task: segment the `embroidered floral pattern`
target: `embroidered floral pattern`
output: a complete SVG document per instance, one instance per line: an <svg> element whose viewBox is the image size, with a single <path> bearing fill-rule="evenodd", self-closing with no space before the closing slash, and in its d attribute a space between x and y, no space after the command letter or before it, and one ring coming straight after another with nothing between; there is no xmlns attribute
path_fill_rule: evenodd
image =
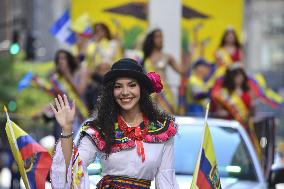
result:
<svg viewBox="0 0 284 189"><path fill-rule="evenodd" d="M177 129L177 125L172 117L168 117L163 123L159 122L155 123L151 121L148 125L148 133L145 137L143 141L143 142L152 143L160 143L165 142L171 138L176 135ZM118 124L116 122L115 127L115 143L113 146L111 151L112 153L127 149L130 149L135 147L135 141L130 139L124 135L123 131L119 128ZM83 127L81 137L85 136L86 135L90 137L100 151L104 151L103 150L105 146L105 142L101 137L99 133L95 128L88 126L88 122ZM146 126L142 123L140 126L142 130Z"/></svg>
<svg viewBox="0 0 284 189"><path fill-rule="evenodd" d="M151 130L149 128L149 132L146 136L144 140L144 142L153 143L159 143L164 142L168 140L174 136L176 136L175 135L177 131L177 125L174 121L173 119L168 119L162 124L154 124L153 129L155 126L155 129Z"/></svg>
<svg viewBox="0 0 284 189"><path fill-rule="evenodd" d="M81 182L81 178L84 177L83 167L82 165L82 161L80 157L78 152L78 148L76 148L73 146L74 151L73 149L72 162L72 188L79 188Z"/></svg>

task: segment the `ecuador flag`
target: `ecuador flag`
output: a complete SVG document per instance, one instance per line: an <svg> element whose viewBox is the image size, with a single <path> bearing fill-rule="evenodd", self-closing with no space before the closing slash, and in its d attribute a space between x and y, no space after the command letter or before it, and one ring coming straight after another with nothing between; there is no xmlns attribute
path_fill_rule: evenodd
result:
<svg viewBox="0 0 284 189"><path fill-rule="evenodd" d="M204 130L202 146L200 151L198 157L195 168L191 185L190 189L221 189L220 177L219 176L218 168L215 156L214 148L210 131L207 122L208 109L209 109L207 105L207 110L205 120L205 126Z"/></svg>
<svg viewBox="0 0 284 189"><path fill-rule="evenodd" d="M280 106L279 105L283 103L283 98L277 93L272 90L268 87L265 79L263 75L259 73L257 75L256 73L253 77L249 77L248 84L251 90L257 98L258 97L264 103L272 107L272 108L276 108Z"/></svg>
<svg viewBox="0 0 284 189"><path fill-rule="evenodd" d="M51 166L52 160L50 155L46 149L41 146L24 131L12 121L10 120L9 116L5 107L4 108L7 116L7 120L5 129L13 155L18 166L19 170L24 182L26 189L45 189L45 184L46 178Z"/></svg>

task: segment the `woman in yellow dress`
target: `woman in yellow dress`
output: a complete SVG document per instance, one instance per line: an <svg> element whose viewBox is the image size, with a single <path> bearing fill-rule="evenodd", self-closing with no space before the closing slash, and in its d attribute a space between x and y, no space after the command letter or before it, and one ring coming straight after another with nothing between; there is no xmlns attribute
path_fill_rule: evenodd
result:
<svg viewBox="0 0 284 189"><path fill-rule="evenodd" d="M176 113L177 109L176 100L173 94L172 89L167 83L166 68L169 66L175 70L175 71L181 75L186 74L190 67L190 63L186 63L185 66L178 64L172 56L163 52L163 37L161 29L155 29L147 35L143 45L144 58L142 62L143 65L148 72L156 72L160 75L163 82L164 88L163 92L159 94L155 94L154 99L159 106L167 112L172 113Z"/></svg>

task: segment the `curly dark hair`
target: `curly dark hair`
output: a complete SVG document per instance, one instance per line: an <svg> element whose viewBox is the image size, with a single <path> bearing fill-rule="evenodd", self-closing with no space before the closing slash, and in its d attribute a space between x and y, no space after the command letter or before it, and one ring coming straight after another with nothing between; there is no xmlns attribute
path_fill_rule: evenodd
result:
<svg viewBox="0 0 284 189"><path fill-rule="evenodd" d="M55 55L54 61L56 66L56 71L60 74L62 75L62 73L59 69L59 55L62 53L66 55L67 60L69 69L70 69L71 74L75 74L74 73L79 67L80 66L78 62L77 62L75 57L68 51L61 49L57 51Z"/></svg>
<svg viewBox="0 0 284 189"><path fill-rule="evenodd" d="M156 32L161 32L161 29L155 29L149 33L146 37L143 43L143 47L142 47L143 49L144 57L142 61L142 65L144 65L145 60L151 55L155 47L154 39Z"/></svg>
<svg viewBox="0 0 284 189"><path fill-rule="evenodd" d="M104 151L108 156L111 152L111 149L115 139L115 131L114 126L117 121L118 114L120 113L120 109L119 105L115 101L113 91L114 89L115 81L110 81L105 84L101 93L98 99L95 111L98 114L95 120L91 121L90 125L98 131L103 139L106 143ZM139 103L141 111L151 122L156 122L158 121L163 122L169 115L162 111L158 109L158 107L153 103L151 98L145 87L139 83L140 89L140 98Z"/></svg>
<svg viewBox="0 0 284 189"><path fill-rule="evenodd" d="M244 80L241 87L244 92L247 92L249 89L248 82L248 78L245 72L242 68L237 68L233 69L227 69L227 70L224 77L223 83L223 87L227 89L228 89L230 95L236 88L236 86L234 82L235 77L239 74L242 74L244 78Z"/></svg>
<svg viewBox="0 0 284 189"><path fill-rule="evenodd" d="M226 29L222 37L221 44L220 42L220 47L224 47L224 46L226 42L226 38L229 33L232 33L233 34L235 39L234 46L238 48L241 48L241 45L239 41L235 30L231 29L227 29L227 31Z"/></svg>

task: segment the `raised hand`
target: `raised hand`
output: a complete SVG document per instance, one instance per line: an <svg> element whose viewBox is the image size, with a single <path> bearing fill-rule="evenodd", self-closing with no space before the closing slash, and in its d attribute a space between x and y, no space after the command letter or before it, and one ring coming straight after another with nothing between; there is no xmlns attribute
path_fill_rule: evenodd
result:
<svg viewBox="0 0 284 189"><path fill-rule="evenodd" d="M55 98L55 108L53 104L50 104L51 107L55 115L55 117L57 121L62 129L62 133L70 133L72 132L72 128L73 122L75 118L75 104L73 99L73 104L71 108L70 106L66 95L62 95L65 96L62 98L59 94L57 98Z"/></svg>

